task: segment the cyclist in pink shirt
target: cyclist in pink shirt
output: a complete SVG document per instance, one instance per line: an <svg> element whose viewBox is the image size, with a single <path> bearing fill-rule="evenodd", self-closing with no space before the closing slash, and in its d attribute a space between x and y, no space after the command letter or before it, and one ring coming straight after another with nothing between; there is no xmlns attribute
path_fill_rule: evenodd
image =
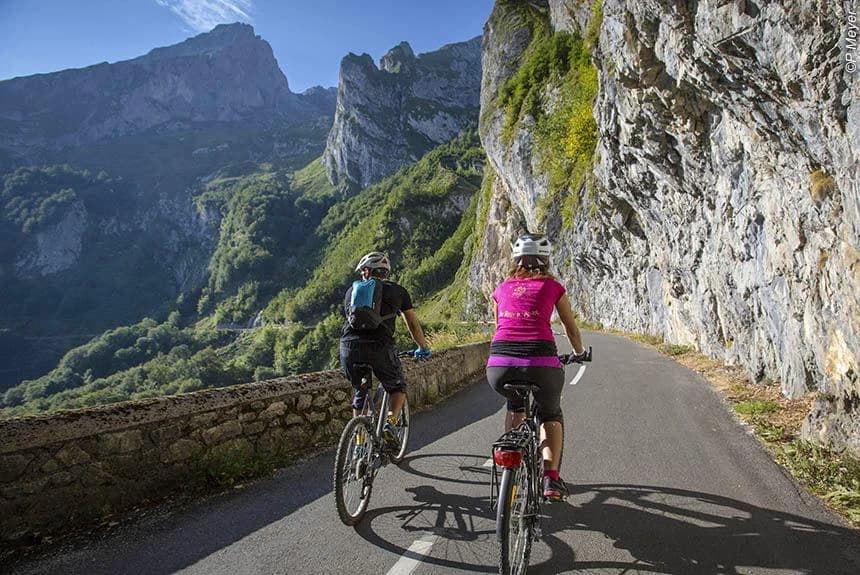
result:
<svg viewBox="0 0 860 575"><path fill-rule="evenodd" d="M538 234L526 234L517 239L513 247L513 265L506 280L501 283L492 294L496 329L491 345L487 368L487 379L493 390L507 398L506 432L522 424L524 416L522 400L502 388L507 383L529 383L542 389L534 392L535 406L541 425L544 465L544 496L551 499L560 499L567 495L567 489L559 474L559 469L563 439L563 421L560 398L564 383L564 374L550 324L553 310L557 311L567 337L578 357L585 355L583 343L564 287L549 274L551 246L547 238Z"/></svg>

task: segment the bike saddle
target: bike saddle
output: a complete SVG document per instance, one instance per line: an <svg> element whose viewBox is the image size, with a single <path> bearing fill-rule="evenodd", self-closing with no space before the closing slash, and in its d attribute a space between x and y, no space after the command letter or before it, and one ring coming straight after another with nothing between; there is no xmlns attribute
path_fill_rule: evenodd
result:
<svg viewBox="0 0 860 575"><path fill-rule="evenodd" d="M529 384L504 384L503 389L516 392L525 393L537 391L541 389L540 387L535 385Z"/></svg>

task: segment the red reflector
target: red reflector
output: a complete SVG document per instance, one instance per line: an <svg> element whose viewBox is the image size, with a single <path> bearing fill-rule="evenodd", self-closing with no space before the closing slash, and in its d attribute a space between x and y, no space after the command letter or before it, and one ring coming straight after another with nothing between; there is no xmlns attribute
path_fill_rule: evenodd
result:
<svg viewBox="0 0 860 575"><path fill-rule="evenodd" d="M503 467L519 467L522 461L522 451L495 449L493 453L493 458L496 465Z"/></svg>

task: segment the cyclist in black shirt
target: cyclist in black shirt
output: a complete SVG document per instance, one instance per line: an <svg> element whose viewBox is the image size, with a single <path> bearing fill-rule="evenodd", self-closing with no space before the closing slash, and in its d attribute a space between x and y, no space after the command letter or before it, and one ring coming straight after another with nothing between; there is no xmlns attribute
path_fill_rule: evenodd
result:
<svg viewBox="0 0 860 575"><path fill-rule="evenodd" d="M412 338L419 347L412 354L417 358L430 357L430 348L414 310L409 293L402 286L387 279L391 269L389 258L380 252L370 252L362 258L356 268L364 280L375 278L381 280L382 297L380 314L384 319L375 330L360 330L353 328L348 321L344 326L340 342L339 354L343 372L355 390L352 406L355 415L359 415L367 396L367 390L361 387L360 373L356 374L353 366L357 363L369 364L383 387L390 395L390 421L396 421L405 401L405 382L394 341L396 315L402 315ZM348 315L351 304L353 286L345 294L344 308ZM386 432L386 437L390 443L396 443L396 437ZM400 446L392 445L392 449Z"/></svg>

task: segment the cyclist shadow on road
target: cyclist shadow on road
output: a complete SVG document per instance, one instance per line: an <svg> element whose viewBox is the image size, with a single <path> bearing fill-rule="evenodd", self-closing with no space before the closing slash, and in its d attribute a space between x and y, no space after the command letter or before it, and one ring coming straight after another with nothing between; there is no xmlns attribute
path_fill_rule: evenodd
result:
<svg viewBox="0 0 860 575"><path fill-rule="evenodd" d="M403 471L412 475L432 480L467 485L486 485L489 494L489 486L492 470L483 464L489 459L490 453L483 456L471 454L447 453L433 453L408 456L397 466Z"/></svg>
<svg viewBox="0 0 860 575"><path fill-rule="evenodd" d="M801 573L855 574L860 572L860 541L853 530L725 497L672 488L634 485L581 485L575 487L570 501L564 505L551 505L544 521L544 540L551 550L551 558L531 565L529 573L589 572L593 570L621 570L625 572L662 573L733 574L747 572L751 569L777 569ZM562 541L563 533L583 532L574 536L579 542L588 540L591 557L579 557L567 542ZM611 545L611 549L600 552L600 545Z"/></svg>
<svg viewBox="0 0 860 575"><path fill-rule="evenodd" d="M412 501L396 506L369 510L363 522L355 527L355 531L370 543L399 555L410 557L409 544L423 534L432 534L437 537L431 556L414 556L424 564L476 573L498 573L498 545L495 532L496 512L490 501L490 480L491 468L481 465L487 456L460 454L433 454L415 456L404 460L404 470L421 477L453 484L480 486L485 495L473 496L455 492L447 492L433 485L423 485L407 488L404 493L412 495ZM550 560L552 564L571 563L573 555L568 546L555 546ZM410 535L404 545L404 531ZM452 484L451 491L459 490Z"/></svg>
<svg viewBox="0 0 860 575"><path fill-rule="evenodd" d="M402 505L369 510L362 523L355 527L355 531L371 544L399 555L409 557L411 552L407 549L413 538L425 534L433 534L438 538L433 555L414 557L427 564L473 572L492 573L497 572L495 561L496 552L486 553L491 547L475 544L487 540L495 540L494 513L490 508L488 491L487 497L475 497L445 493L429 485L405 489L413 495L413 501ZM406 544L402 544L404 531L411 534ZM454 546L458 550L452 553Z"/></svg>

